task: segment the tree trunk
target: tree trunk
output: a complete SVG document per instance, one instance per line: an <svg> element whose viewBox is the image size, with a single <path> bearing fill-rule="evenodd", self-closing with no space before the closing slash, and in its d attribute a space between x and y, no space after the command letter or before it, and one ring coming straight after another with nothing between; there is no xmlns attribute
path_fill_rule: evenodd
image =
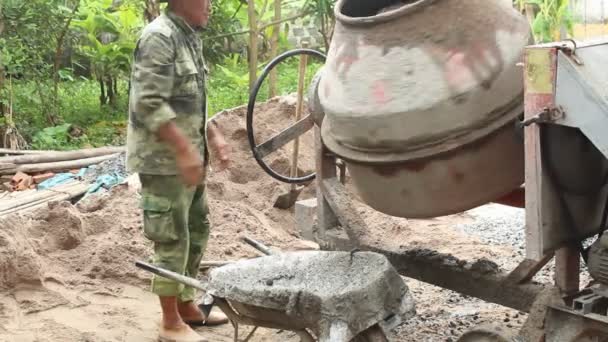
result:
<svg viewBox="0 0 608 342"><path fill-rule="evenodd" d="M5 79L5 74L4 67L2 63L2 59L0 59L0 114L3 115L7 112L6 107L5 99L2 96L2 91L4 87ZM4 27L4 25L2 13L2 4L0 1L0 35L1 37Z"/></svg>
<svg viewBox="0 0 608 342"><path fill-rule="evenodd" d="M116 98L114 90L114 85L113 78L112 76L108 76L106 80L106 88L107 98L110 105L113 109L116 105Z"/></svg>
<svg viewBox="0 0 608 342"><path fill-rule="evenodd" d="M155 19L160 15L160 6L158 0L145 0L145 2L144 17L147 23L151 22Z"/></svg>
<svg viewBox="0 0 608 342"><path fill-rule="evenodd" d="M77 1L69 17L68 17L62 30L57 37L53 68L53 89L52 110L55 114L59 111L58 100L59 76L59 70L61 58L63 51L63 46L66 34L68 33L71 23L77 12L80 5L80 1Z"/></svg>
<svg viewBox="0 0 608 342"><path fill-rule="evenodd" d="M280 24L273 27L273 31L271 43L271 59L273 59L277 56L278 52L279 37L281 25ZM271 71L270 75L269 84L269 97L271 98L277 96L277 77L276 68ZM274 21L281 21L281 0L274 0Z"/></svg>
<svg viewBox="0 0 608 342"><path fill-rule="evenodd" d="M102 77L99 77L98 80L100 87L100 106L102 106L106 104L107 103L107 99L104 82Z"/></svg>

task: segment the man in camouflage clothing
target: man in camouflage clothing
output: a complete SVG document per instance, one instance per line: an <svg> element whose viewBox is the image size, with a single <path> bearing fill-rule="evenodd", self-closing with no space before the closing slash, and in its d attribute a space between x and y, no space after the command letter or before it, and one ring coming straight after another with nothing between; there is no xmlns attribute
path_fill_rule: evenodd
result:
<svg viewBox="0 0 608 342"><path fill-rule="evenodd" d="M199 32L207 24L211 5L209 0L169 0L167 11L145 27L137 43L132 71L127 148L127 166L129 171L138 173L142 184L141 208L144 216L144 235L154 243L153 263L169 270L192 277L196 276L209 236L208 211L204 183L209 163L208 145L215 152L220 161L220 169L227 167L229 161L227 144L215 124L207 124L206 79L206 69ZM207 318L194 303L196 293L194 289L161 277L152 277L152 292L159 296L163 315L160 330L160 340L181 341L201 341L200 336L189 326L220 324L228 321L222 312L213 312Z"/></svg>

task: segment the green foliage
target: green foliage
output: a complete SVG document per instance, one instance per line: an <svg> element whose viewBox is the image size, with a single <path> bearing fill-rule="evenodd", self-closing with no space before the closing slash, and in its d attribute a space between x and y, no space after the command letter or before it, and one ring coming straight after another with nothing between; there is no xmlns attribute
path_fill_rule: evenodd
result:
<svg viewBox="0 0 608 342"><path fill-rule="evenodd" d="M77 51L90 58L93 68L93 72L99 78L106 76L115 77L128 74L135 46L136 34L143 22L137 12L137 7L133 5L124 5L117 8L112 8L113 0L82 0L82 4L79 11L79 19L73 21L72 26L81 30L83 37Z"/></svg>
<svg viewBox="0 0 608 342"><path fill-rule="evenodd" d="M570 0L516 0L516 5L520 10L524 8L525 4L535 5L538 11L535 16L534 20L532 24L532 28L536 41L542 43L560 40L560 31L564 27L569 35L573 34L574 19L570 7Z"/></svg>
<svg viewBox="0 0 608 342"><path fill-rule="evenodd" d="M5 29L0 39L0 63L11 76L13 97L12 106L16 127L35 149L66 149L124 143L128 100L128 79L136 40L143 24L143 0L0 0L2 5L1 18ZM214 113L246 103L249 96L247 62L247 32L249 28L246 0L214 0L210 26L202 33L205 56L211 67L209 90L209 112ZM308 10L330 18L334 0L283 0L283 18ZM295 93L297 85L297 58L278 67L278 84L279 94ZM268 42L274 30L279 29L280 51L288 48L285 24L277 26L269 26L262 30L260 40L260 60L268 60ZM274 0L255 0L259 26L274 21ZM100 105L100 80L107 86L108 78L110 83L121 94L112 105ZM307 76L309 80L320 65L311 62ZM7 103L7 88L0 90L0 103ZM268 87L262 87L258 100L267 100ZM61 57L60 65L55 66L57 56ZM49 113L56 116L56 120L49 120ZM0 114L0 126L5 119Z"/></svg>
<svg viewBox="0 0 608 342"><path fill-rule="evenodd" d="M37 133L33 138L32 144L31 144L34 149L60 149L78 147L79 144L71 139L70 138L69 132L71 125L69 124L58 125L60 126L49 127L45 128Z"/></svg>
<svg viewBox="0 0 608 342"><path fill-rule="evenodd" d="M124 144L126 136L126 114L128 109L127 98L121 98L117 109L107 106L99 107L97 82L76 77L74 81L65 81L59 92L60 101L63 105L62 119L64 123L57 126L47 127L38 100L34 100L37 87L33 82L18 81L14 83L15 101L14 110L22 114L14 118L18 127L34 149L55 149L59 150ZM223 68L218 67L213 69L209 82L209 110L210 116L222 110L246 104L249 97L247 75L247 66L243 60L233 56L223 63ZM277 67L279 96L294 93L297 89L298 60L294 58ZM306 80L307 85L322 64L312 60L307 70ZM268 98L268 87L263 86L257 99L262 102ZM126 92L125 88L120 88L120 92Z"/></svg>
<svg viewBox="0 0 608 342"><path fill-rule="evenodd" d="M242 8L246 8L239 0L217 0L212 2L212 16L207 28L202 32L202 37L213 37L232 32L237 32L242 30L247 27L247 21L242 21L239 15L243 12ZM247 44L243 36L236 35L219 39L205 40L203 46L205 58L209 63L214 64L219 63L233 52L239 51L237 46Z"/></svg>
<svg viewBox="0 0 608 342"><path fill-rule="evenodd" d="M0 40L0 57L7 72L17 74L39 77L48 77L52 66L52 55L56 48L57 31L71 14L71 9L65 6L66 1L50 0L33 0L29 1L15 0L3 0L2 20L4 24L4 33Z"/></svg>
<svg viewBox="0 0 608 342"><path fill-rule="evenodd" d="M85 132L91 139L91 144L96 144L98 137L91 138L88 128L99 122L108 121L124 121L127 113L127 97L121 98L116 109L108 106L99 107L98 98L98 87L97 82L76 78L76 81L66 81L60 89L58 94L59 100L62 104L62 122L85 128ZM14 111L19 114L15 118L17 126L28 141L33 141L34 136L48 125L42 114L43 110L39 98L35 95L39 86L36 82L18 81L14 83ZM124 84L118 89L122 92L126 92ZM78 142L84 144L86 140ZM49 87L50 85L42 86Z"/></svg>
<svg viewBox="0 0 608 342"><path fill-rule="evenodd" d="M226 63L225 66L214 69L210 78L209 91L209 113L213 114L225 109L233 108L247 103L249 96L248 69L246 63L237 63L233 60L230 64ZM277 81L278 95L285 95L297 92L298 68L298 59L294 57L287 60L277 66ZM316 60L310 60L307 69L305 80L305 84L309 84L316 73L323 65ZM268 98L268 77L260 90L257 99L259 101L266 101ZM261 65L259 69L263 69L265 65Z"/></svg>

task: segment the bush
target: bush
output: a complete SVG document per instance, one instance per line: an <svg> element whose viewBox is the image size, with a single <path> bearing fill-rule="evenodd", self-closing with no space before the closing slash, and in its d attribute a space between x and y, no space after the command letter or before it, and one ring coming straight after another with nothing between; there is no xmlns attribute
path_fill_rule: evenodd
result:
<svg viewBox="0 0 608 342"><path fill-rule="evenodd" d="M59 150L125 144L128 107L128 86L126 82L119 83L119 101L116 109L108 105L99 106L99 91L98 82L81 78L62 82L59 91L58 104L62 121L58 126L48 127L44 115L44 105L38 92L45 92L52 86L50 82L46 83L14 81L14 116L17 126L34 149L54 149ZM246 104L249 98L247 66L236 57L214 67L209 80L209 110L210 116L222 110ZM293 58L277 67L279 95L285 95L297 91L298 58ZM308 84L321 65L311 60L306 77ZM258 101L268 100L268 78L258 96Z"/></svg>

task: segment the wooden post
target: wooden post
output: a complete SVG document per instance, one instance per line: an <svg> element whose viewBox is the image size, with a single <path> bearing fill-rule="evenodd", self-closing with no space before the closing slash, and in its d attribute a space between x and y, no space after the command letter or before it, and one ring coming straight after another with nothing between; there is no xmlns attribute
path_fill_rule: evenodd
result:
<svg viewBox="0 0 608 342"><path fill-rule="evenodd" d="M572 295L578 292L580 283L580 253L576 246L568 246L556 251L555 258L555 283L563 296Z"/></svg>
<svg viewBox="0 0 608 342"><path fill-rule="evenodd" d="M535 5L526 3L524 8L527 19L530 25L531 27L533 23L535 18Z"/></svg>
<svg viewBox="0 0 608 342"><path fill-rule="evenodd" d="M546 253L544 249L544 226L556 224L556 211L550 200L551 195L547 189L550 185L543 169L543 163L540 137L542 133L539 125L533 124L524 128L525 170L526 246L526 258L532 260L541 260ZM554 94L556 71L556 50L552 48L527 48L524 54L525 65L524 76L524 84L525 90L524 99L525 119L532 118L546 107L551 107L554 103Z"/></svg>
<svg viewBox="0 0 608 342"><path fill-rule="evenodd" d="M248 18L250 31L249 54L249 82L250 92L253 88L253 86L257 78L257 60L258 48L257 50L258 42L258 28L255 9L255 0L248 0Z"/></svg>
<svg viewBox="0 0 608 342"><path fill-rule="evenodd" d="M281 24L276 24L278 25L273 26L273 32L271 42L271 59L274 59L278 54L279 37L280 33ZM275 68L270 72L269 79L269 97L271 98L277 96L277 73ZM278 23L281 19L281 0L274 0L274 21Z"/></svg>
<svg viewBox="0 0 608 342"><path fill-rule="evenodd" d="M3 88L4 84L4 67L2 63L2 59L0 59L0 92ZM0 3L0 36L2 35L4 28L4 23L2 19L2 3ZM5 113L4 103L2 97L0 97L0 115Z"/></svg>
<svg viewBox="0 0 608 342"><path fill-rule="evenodd" d="M303 110L304 98L303 100L304 92L304 85L306 73L307 59L307 55L304 54L300 55L299 68L299 72L297 92L297 96L296 115L295 122L300 121ZM293 147L292 158L292 164L290 177L293 178L297 177L297 171L299 148L299 136L294 141ZM291 185L292 192L297 188L295 183Z"/></svg>
<svg viewBox="0 0 608 342"><path fill-rule="evenodd" d="M325 232L329 229L334 228L338 226L338 220L325 197L323 191L323 181L329 179L337 177L336 162L335 157L327 155L327 151L322 142L321 135L321 130L319 126L315 125L314 130L316 165L316 182L317 204L317 224L318 232L317 237L319 241L323 241L326 235Z"/></svg>

